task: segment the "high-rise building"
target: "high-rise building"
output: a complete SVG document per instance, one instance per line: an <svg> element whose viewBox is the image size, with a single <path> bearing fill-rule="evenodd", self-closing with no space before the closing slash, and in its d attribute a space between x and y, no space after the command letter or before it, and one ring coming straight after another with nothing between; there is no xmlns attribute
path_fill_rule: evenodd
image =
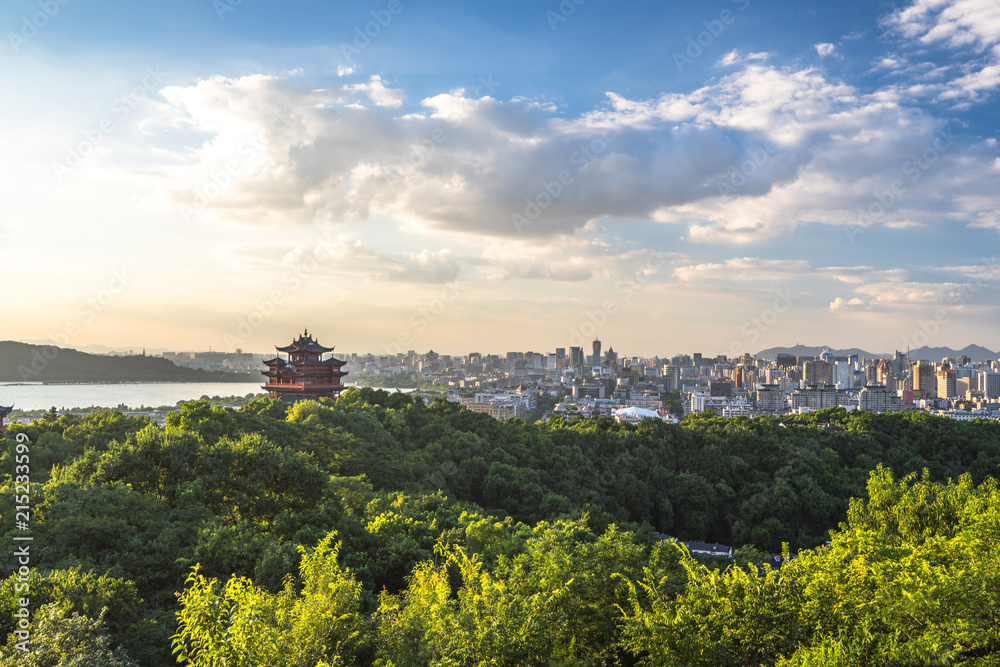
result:
<svg viewBox="0 0 1000 667"><path fill-rule="evenodd" d="M847 389L853 386L854 373L852 368L847 360L839 360L834 362L833 373L833 379L832 384L836 385L838 389Z"/></svg>
<svg viewBox="0 0 1000 667"><path fill-rule="evenodd" d="M978 375L978 390L982 392L986 398L1000 398L1000 372L992 371L981 371Z"/></svg>
<svg viewBox="0 0 1000 667"><path fill-rule="evenodd" d="M732 395L733 387L733 382L729 381L716 379L716 380L709 380L709 390L710 396L715 396L728 397Z"/></svg>
<svg viewBox="0 0 1000 667"><path fill-rule="evenodd" d="M675 365L669 364L662 367L661 372L666 379L665 386L665 391L672 391L680 389L680 377L679 368Z"/></svg>
<svg viewBox="0 0 1000 667"><path fill-rule="evenodd" d="M803 378L805 382L823 385L833 385L833 365L823 360L812 360L803 362Z"/></svg>
<svg viewBox="0 0 1000 667"><path fill-rule="evenodd" d="M890 392L884 386L876 384L869 384L862 389L858 396L859 405L858 406L860 410L876 413L881 413L895 411L903 408L903 403L900 399Z"/></svg>
<svg viewBox="0 0 1000 667"><path fill-rule="evenodd" d="M913 363L911 368L912 388L915 398L925 398L937 396L937 380L934 365L928 362L918 361Z"/></svg>
<svg viewBox="0 0 1000 667"><path fill-rule="evenodd" d="M755 397L756 409L761 412L776 412L786 409L787 405L785 398L785 394L777 384L760 384L757 388Z"/></svg>
<svg viewBox="0 0 1000 667"><path fill-rule="evenodd" d="M957 390L956 383L956 373L955 369L949 367L947 368L941 368L937 373L936 384L937 382L937 398L950 399L955 398Z"/></svg>
<svg viewBox="0 0 1000 667"><path fill-rule="evenodd" d="M797 358L793 355L783 353L779 353L776 357L776 365L783 368L793 368L798 366Z"/></svg>
<svg viewBox="0 0 1000 667"><path fill-rule="evenodd" d="M575 367L583 366L585 364L584 355L582 347L574 347L576 346L570 348L570 364Z"/></svg>
<svg viewBox="0 0 1000 667"><path fill-rule="evenodd" d="M601 364L601 342L599 339L595 339L592 344L593 355L591 365L597 366Z"/></svg>

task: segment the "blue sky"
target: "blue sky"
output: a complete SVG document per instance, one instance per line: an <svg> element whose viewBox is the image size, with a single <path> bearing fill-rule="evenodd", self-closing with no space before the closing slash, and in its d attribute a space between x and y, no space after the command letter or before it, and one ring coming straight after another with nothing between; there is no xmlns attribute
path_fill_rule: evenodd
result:
<svg viewBox="0 0 1000 667"><path fill-rule="evenodd" d="M0 251L18 289L9 298L3 338L172 349L269 349L305 326L346 351L555 349L599 336L625 354L735 353L800 342L887 351L911 344L1000 347L996 254L1000 217L1000 6L989 0L925 0L897 3L691 3L574 1L294 3L212 0L134 3L34 0L0 6L0 202Z"/></svg>

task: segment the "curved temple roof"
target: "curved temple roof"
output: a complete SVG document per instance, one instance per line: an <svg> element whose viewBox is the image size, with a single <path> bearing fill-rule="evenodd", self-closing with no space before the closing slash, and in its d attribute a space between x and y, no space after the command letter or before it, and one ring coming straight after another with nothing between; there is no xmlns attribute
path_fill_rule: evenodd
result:
<svg viewBox="0 0 1000 667"><path fill-rule="evenodd" d="M288 346L281 347L275 346L279 352L293 353L291 352L306 352L321 353L332 352L335 348L322 346L306 331L301 335Z"/></svg>

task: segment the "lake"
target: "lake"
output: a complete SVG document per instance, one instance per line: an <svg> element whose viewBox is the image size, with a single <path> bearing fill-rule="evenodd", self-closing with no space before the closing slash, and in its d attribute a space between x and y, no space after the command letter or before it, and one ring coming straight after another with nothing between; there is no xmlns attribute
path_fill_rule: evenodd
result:
<svg viewBox="0 0 1000 667"><path fill-rule="evenodd" d="M261 382L245 383L217 383L133 383L77 384L9 383L0 383L0 406L12 406L21 410L33 410L48 409L54 406L59 410L76 408L99 407L115 408L123 404L132 408L146 407L173 406L180 401L195 400L205 396L213 397L244 396L249 393L262 394ZM397 390L407 394L415 390L407 388ZM397 388L386 388L391 394Z"/></svg>
<svg viewBox="0 0 1000 667"><path fill-rule="evenodd" d="M81 407L117 407L122 404L135 408L142 407L174 406L178 401L196 400L204 396L244 396L249 393L262 393L261 382L245 383L213 383L140 383L82 384L4 383L0 383L0 405L7 406L13 405L15 409L26 410L48 409L53 406L60 410Z"/></svg>

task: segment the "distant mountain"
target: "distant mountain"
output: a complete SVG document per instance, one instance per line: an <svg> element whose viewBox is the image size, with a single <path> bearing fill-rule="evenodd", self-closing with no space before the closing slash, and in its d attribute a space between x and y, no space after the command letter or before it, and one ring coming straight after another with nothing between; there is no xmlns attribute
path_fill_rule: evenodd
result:
<svg viewBox="0 0 1000 667"><path fill-rule="evenodd" d="M849 356L853 354L857 354L862 357L869 358L879 358L886 357L891 358L892 354L874 354L858 348L853 348L843 349L826 346L809 346L798 344L792 347L776 347L763 350L754 355L759 358L775 359L778 354L790 354L797 357L806 356L818 357L821 352L825 349L829 349L836 356Z"/></svg>
<svg viewBox="0 0 1000 667"><path fill-rule="evenodd" d="M0 341L0 382L244 382L261 377L254 374L248 374L197 370L180 367L161 357L141 356L116 357L90 354L71 349L28 344L12 341Z"/></svg>
<svg viewBox="0 0 1000 667"><path fill-rule="evenodd" d="M133 349L138 354L144 349L147 355L160 354L166 351L171 351L164 348L144 348L140 346L112 347L96 344L81 346L72 346L67 349L74 349L82 352L101 355L108 354L123 354ZM41 340L40 339L21 341L28 344L43 346L58 346L58 342L50 339Z"/></svg>
<svg viewBox="0 0 1000 667"><path fill-rule="evenodd" d="M974 362L985 360L992 360L1000 358L1000 353L992 351L984 347L977 345L969 345L959 350L943 347L923 347L911 350L910 349L909 356L911 360L923 360L937 362L947 357L951 358L955 358L964 354L968 356Z"/></svg>
<svg viewBox="0 0 1000 667"><path fill-rule="evenodd" d="M974 361L990 360L1000 358L1000 354L978 345L969 345L959 350L943 347L925 347L909 350L909 358L914 361L919 360L938 362L945 358L956 358L964 354ZM877 354L868 352L859 348L839 349L826 346L809 346L798 344L792 347L779 347L769 348L758 352L755 356L759 358L775 359L778 354L790 354L797 357L806 356L818 357L824 349L830 349L835 356L849 356L856 353L863 358L892 358L894 352ZM905 349L899 351L905 353Z"/></svg>

